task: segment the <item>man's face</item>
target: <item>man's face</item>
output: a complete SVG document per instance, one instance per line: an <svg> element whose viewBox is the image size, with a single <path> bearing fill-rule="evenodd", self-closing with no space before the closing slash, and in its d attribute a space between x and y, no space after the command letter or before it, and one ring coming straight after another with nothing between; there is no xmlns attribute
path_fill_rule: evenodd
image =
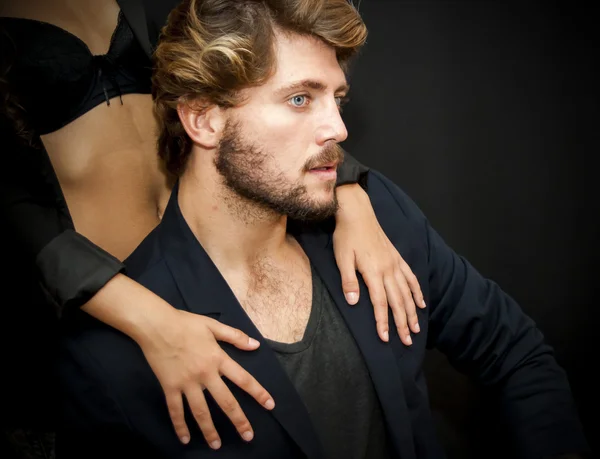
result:
<svg viewBox="0 0 600 459"><path fill-rule="evenodd" d="M215 163L227 186L237 193L278 213L298 220L320 220L333 215L338 207L335 195L336 170L343 157L343 152L337 144L347 138L347 132L339 111L340 100L346 95L347 87L344 74L337 61L335 51L314 38L293 34L285 35L278 33L276 41L276 72L264 85L244 90L245 104L228 110L227 124L223 133Z"/></svg>

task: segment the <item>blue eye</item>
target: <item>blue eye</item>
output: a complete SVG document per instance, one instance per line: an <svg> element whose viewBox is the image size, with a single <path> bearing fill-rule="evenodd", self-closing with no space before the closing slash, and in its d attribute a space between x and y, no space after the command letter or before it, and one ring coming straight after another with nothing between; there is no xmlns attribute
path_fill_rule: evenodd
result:
<svg viewBox="0 0 600 459"><path fill-rule="evenodd" d="M299 95L292 97L290 100L293 106L296 107L301 107L305 105L307 101L307 96L303 95Z"/></svg>

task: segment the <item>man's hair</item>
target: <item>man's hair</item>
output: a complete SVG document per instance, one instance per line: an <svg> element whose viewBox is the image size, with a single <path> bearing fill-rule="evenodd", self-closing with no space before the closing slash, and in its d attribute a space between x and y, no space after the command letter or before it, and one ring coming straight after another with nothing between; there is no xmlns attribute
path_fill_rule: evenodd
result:
<svg viewBox="0 0 600 459"><path fill-rule="evenodd" d="M177 106L180 102L189 103L200 110L213 104L225 108L233 107L240 103L240 90L262 84L274 73L276 60L274 45L275 30L315 37L334 49L340 66L345 70L351 57L356 54L366 39L367 30L357 10L348 0L185 0L170 13L154 55L153 96L159 129L158 150L169 172L180 176L191 152L192 144L178 117Z"/></svg>

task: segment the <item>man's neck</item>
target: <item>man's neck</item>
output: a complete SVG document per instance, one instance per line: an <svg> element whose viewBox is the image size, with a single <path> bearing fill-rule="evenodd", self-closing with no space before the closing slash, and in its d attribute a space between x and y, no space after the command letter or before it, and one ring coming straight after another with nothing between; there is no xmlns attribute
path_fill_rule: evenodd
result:
<svg viewBox="0 0 600 459"><path fill-rule="evenodd" d="M226 187L212 164L188 164L189 172L180 177L178 203L188 225L228 284L244 310L263 336L273 340L288 343L297 341L303 336L312 306L312 288L310 262L297 241L286 233L287 219L240 197Z"/></svg>
<svg viewBox="0 0 600 459"><path fill-rule="evenodd" d="M186 173L180 178L178 200L182 214L193 233L221 272L234 271L250 271L257 261L266 258L279 258L284 255L289 245L289 239L286 234L287 218L262 207L240 196L225 186L221 178L208 164L187 168L195 172Z"/></svg>

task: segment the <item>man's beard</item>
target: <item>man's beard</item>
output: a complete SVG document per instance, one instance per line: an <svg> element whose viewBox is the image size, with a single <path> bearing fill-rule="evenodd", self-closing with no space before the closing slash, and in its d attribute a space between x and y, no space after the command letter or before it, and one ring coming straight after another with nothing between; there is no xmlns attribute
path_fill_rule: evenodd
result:
<svg viewBox="0 0 600 459"><path fill-rule="evenodd" d="M246 143L241 139L239 123L231 123L227 122L215 161L216 168L223 178L226 186L239 195L262 207L280 215L285 215L292 219L304 222L321 221L333 216L337 210L338 204L334 191L335 183L325 184L333 194L332 199L321 203L313 201L310 197L305 185L298 183L290 183L282 174L274 175L267 167L268 154L255 145ZM324 164L343 162L343 150L336 144L331 144L317 155L310 158L303 167L303 173Z"/></svg>

